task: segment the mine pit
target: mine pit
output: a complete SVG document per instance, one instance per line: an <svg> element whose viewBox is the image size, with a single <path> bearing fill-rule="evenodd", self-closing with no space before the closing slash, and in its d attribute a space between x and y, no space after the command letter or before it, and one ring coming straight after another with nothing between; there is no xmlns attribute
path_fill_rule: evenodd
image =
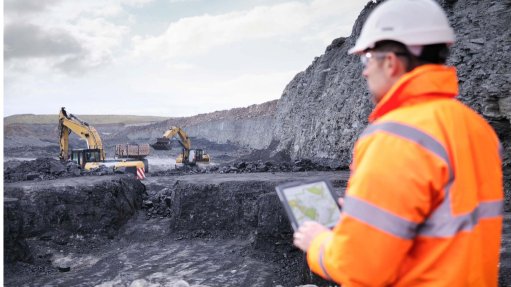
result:
<svg viewBox="0 0 511 287"><path fill-rule="evenodd" d="M298 180L323 178L331 181L337 194L342 197L349 175L349 171L307 171L303 172L277 172L230 174L210 173L167 176L150 176L142 182L128 175L85 176L38 181L20 181L5 184L4 205L5 286L297 286L308 284L325 287L332 284L308 272L304 254L292 245L292 230L274 188L281 183ZM511 246L510 214L506 213L500 276L507 281L510 270Z"/></svg>
<svg viewBox="0 0 511 287"><path fill-rule="evenodd" d="M5 286L150 286L132 284L161 284L157 286L296 286L315 281L320 284L321 280L308 272L302 252L292 246L292 230L274 189L276 185L289 181L314 178L325 178L331 181L338 194L342 195L349 172L310 172L291 173L195 174L169 177L149 177L142 183L128 175L86 176L40 181L24 181L5 184L5 199L6 257Z"/></svg>

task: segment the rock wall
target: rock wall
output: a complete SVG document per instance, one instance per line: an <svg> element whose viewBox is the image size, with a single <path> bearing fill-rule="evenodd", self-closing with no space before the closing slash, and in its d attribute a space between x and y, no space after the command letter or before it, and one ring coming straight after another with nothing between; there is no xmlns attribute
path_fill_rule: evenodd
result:
<svg viewBox="0 0 511 287"><path fill-rule="evenodd" d="M117 133L113 137L117 138L127 137L127 141L153 141L172 126L177 126L183 128L190 137L201 138L214 142L222 144L227 143L231 143L254 149L262 149L268 147L272 139L272 134L271 130L273 123L273 118L277 104L277 100L273 100L262 104L241 108L237 108L205 114L200 114L192 117L172 118L152 125L130 127Z"/></svg>
<svg viewBox="0 0 511 287"><path fill-rule="evenodd" d="M4 185L4 242L7 261L32 261L30 251L25 240L29 238L37 237L41 240L58 240L64 234L98 234L111 236L142 206L142 198L145 188L143 184L131 177L119 176L106 176L104 177L88 177L72 178L41 182L26 182L8 183Z"/></svg>
<svg viewBox="0 0 511 287"><path fill-rule="evenodd" d="M457 67L460 86L460 94L459 99L483 115L492 125L498 134L505 149L504 158L506 166L511 165L511 60L509 56L511 49L511 31L508 26L511 21L511 0L495 1L471 1L467 0L461 1L444 0L440 2L448 11L450 20L456 32L457 39L448 62Z"/></svg>
<svg viewBox="0 0 511 287"><path fill-rule="evenodd" d="M372 108L369 95L361 76L362 68L357 57L347 55L348 49L354 45L356 39L353 35L357 35L369 13L376 5L371 2L365 6L354 26L351 37L335 39L322 56L316 58L306 70L296 75L294 79L287 85L278 103L274 126L274 137L279 143L276 151L288 150L292 158L308 158L318 161L333 161L346 168L350 162L352 146L358 135L367 124L367 116Z"/></svg>
<svg viewBox="0 0 511 287"><path fill-rule="evenodd" d="M347 167L351 158L351 149L357 137L367 124L367 118L373 107L370 101L366 85L361 75L362 69L358 57L347 54L348 49L353 46L364 21L377 4L370 1L362 11L353 28L351 37L335 39L322 56L316 58L306 70L298 74L287 86L277 106L273 137L280 142L276 151L287 150L292 158L310 158L314 160L328 160L338 161L341 166ZM494 1L444 0L439 2L446 10L457 35L457 42L453 47L448 63L457 66L461 87L459 99L475 109L489 121L497 131L505 148L505 161L509 164L511 133L510 121L511 117L511 80L509 52L511 41L509 25L511 21L511 1Z"/></svg>
<svg viewBox="0 0 511 287"><path fill-rule="evenodd" d="M261 117L236 120L221 120L208 122L198 125L186 127L186 130L190 136L204 138L219 143L233 143L254 149L262 149L266 148L270 145L272 138L271 128L273 123L273 116L263 116Z"/></svg>
<svg viewBox="0 0 511 287"><path fill-rule="evenodd" d="M146 182L148 190L152 190L152 197L148 200L154 209L161 207L169 211L170 222L172 231L186 237L218 236L223 237L250 236L256 248L273 249L279 249L281 243L289 249L293 231L278 196L275 192L275 187L280 184L298 180L318 178L325 178L331 181L335 192L339 195L343 195L349 175L348 171L340 172L330 172L272 173L239 174L235 177L224 174L212 174L190 175L174 177L162 177L155 180L150 179Z"/></svg>
<svg viewBox="0 0 511 287"><path fill-rule="evenodd" d="M287 86L279 102L273 128L275 138L279 143L276 151L288 151L292 159L301 158L307 158L317 161L335 161L344 167L348 166L353 143L357 136L367 124L367 115L371 108L369 97L360 78L361 68L356 57L345 57L347 50L351 46L352 40L340 38L336 40L328 47L325 55L315 59L311 66L305 71L298 74Z"/></svg>

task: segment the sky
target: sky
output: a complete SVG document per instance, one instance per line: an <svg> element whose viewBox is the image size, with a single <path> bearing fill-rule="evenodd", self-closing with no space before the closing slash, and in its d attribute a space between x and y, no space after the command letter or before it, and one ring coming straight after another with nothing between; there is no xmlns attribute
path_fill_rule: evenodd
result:
<svg viewBox="0 0 511 287"><path fill-rule="evenodd" d="M279 98L285 87L296 74L306 69L316 57L322 55L329 44L338 37L350 35L353 24L368 0L73 0L4 0L4 29L3 87L4 117L16 114L58 114L61 107L74 114L100 114L147 115L171 117L182 117L262 103Z"/></svg>

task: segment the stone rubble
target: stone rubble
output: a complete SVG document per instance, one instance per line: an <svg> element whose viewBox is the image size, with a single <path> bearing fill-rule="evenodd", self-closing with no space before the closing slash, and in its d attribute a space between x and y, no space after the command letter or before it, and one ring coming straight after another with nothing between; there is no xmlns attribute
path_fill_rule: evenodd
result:
<svg viewBox="0 0 511 287"><path fill-rule="evenodd" d="M88 171L83 169L73 161L65 162L52 158L44 157L35 159L36 160L18 162L11 164L7 162L4 169L4 182L9 183L9 182L28 181L37 181L50 180L60 178L87 176L94 176L92 175L100 176L118 174L124 174L124 170L118 170L114 171L113 169L106 166L101 166L95 169Z"/></svg>

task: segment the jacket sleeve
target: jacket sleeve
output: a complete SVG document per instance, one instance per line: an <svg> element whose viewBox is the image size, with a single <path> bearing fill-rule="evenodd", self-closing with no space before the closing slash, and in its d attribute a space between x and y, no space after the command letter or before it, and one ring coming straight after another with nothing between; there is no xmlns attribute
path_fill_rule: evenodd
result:
<svg viewBox="0 0 511 287"><path fill-rule="evenodd" d="M307 258L311 270L323 277L348 286L384 286L392 284L398 277L402 261L411 247L418 226L426 218L433 206L439 203L443 197L443 187L449 177L448 167L444 161L429 150L416 142L384 132L377 132L359 139L355 145L351 176L348 185L341 220L331 232L325 232L314 239L308 251Z"/></svg>

